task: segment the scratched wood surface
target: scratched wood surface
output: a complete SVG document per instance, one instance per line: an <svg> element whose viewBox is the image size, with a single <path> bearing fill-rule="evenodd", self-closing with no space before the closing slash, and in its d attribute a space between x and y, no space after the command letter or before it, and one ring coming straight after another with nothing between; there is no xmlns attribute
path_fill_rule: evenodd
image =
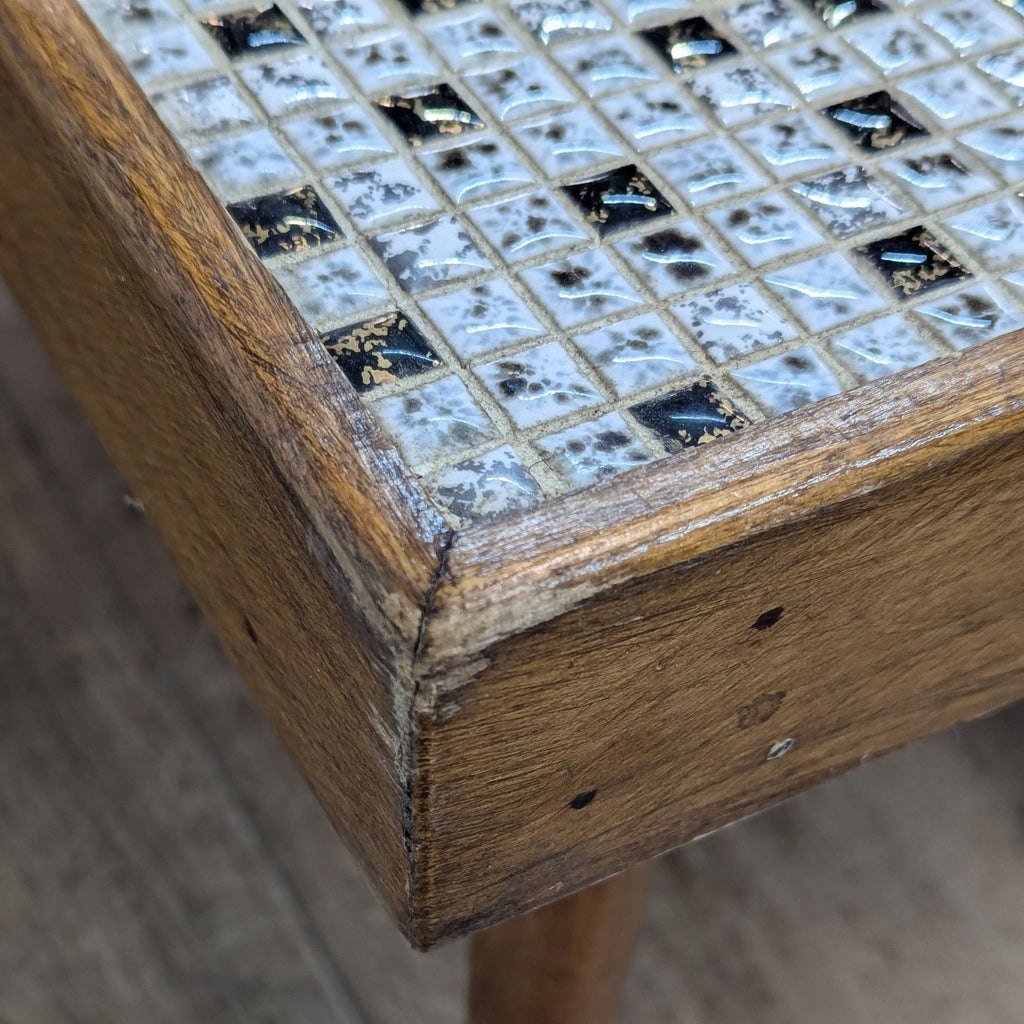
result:
<svg viewBox="0 0 1024 1024"><path fill-rule="evenodd" d="M125 501L125 488L4 293L0 293L0 835L0 1023L7 1024L267 1023L450 1024L461 1019L466 974L463 942L424 956L410 952L340 846L324 815L226 661L140 512ZM1024 1006L1024 706L932 738L662 859L620 1017L623 1024L800 1024L828 1020L833 1024L1019 1024Z"/></svg>

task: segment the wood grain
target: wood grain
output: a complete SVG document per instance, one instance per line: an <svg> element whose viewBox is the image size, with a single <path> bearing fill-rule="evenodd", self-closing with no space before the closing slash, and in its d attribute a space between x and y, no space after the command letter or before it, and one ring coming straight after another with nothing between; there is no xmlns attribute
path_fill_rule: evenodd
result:
<svg viewBox="0 0 1024 1024"><path fill-rule="evenodd" d="M0 564L5 566L0 598L0 1001L3 1024L111 1024L248 1021L277 1012L279 1019L355 1024L451 1024L459 1019L467 946L459 941L422 957L409 950L360 879L309 792L222 654L153 534L39 350L10 317L0 291ZM878 1024L1018 1024L1024 999L1024 820L1021 813L1024 705L926 740L661 858L618 1024L817 1024Z"/></svg>
<svg viewBox="0 0 1024 1024"><path fill-rule="evenodd" d="M73 0L0 0L0 54L5 144L0 151L0 263L46 345L178 564L211 624L391 912L417 945L426 946L540 904L946 724L996 706L1020 692L1021 569L1012 544L1021 524L1019 471L1024 425L1024 348L1019 335L863 388L497 523L453 534L429 504L287 299L258 262ZM765 761L770 744L796 732L796 748L779 760ZM765 631L750 627L777 606L784 617ZM568 804L591 787L598 797L578 813Z"/></svg>
<svg viewBox="0 0 1024 1024"><path fill-rule="evenodd" d="M405 780L402 776L413 646L443 527L384 448L351 392L340 388L324 352L226 221L226 215L162 130L146 131L141 97L121 72L98 78L96 69L110 60L77 5L0 3L0 58L5 144L0 150L0 265L52 356L177 561L205 614L397 919L406 917Z"/></svg>
<svg viewBox="0 0 1024 1024"><path fill-rule="evenodd" d="M470 1021L476 1024L608 1024L616 1019L621 987L629 965L634 939L643 917L654 868L653 862L648 862L572 896L479 933L473 940L471 950Z"/></svg>

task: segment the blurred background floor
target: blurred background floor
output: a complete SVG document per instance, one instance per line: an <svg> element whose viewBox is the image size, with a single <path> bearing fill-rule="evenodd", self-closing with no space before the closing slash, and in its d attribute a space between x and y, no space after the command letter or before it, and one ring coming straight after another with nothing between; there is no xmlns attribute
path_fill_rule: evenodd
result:
<svg viewBox="0 0 1024 1024"><path fill-rule="evenodd" d="M318 808L220 652L161 547L0 284L0 1021L4 1024L165 1024L454 1024L461 1019L466 978L465 943L423 957L408 950L357 874ZM620 1018L635 1024L1021 1024L1024 1013L1024 705L906 749L662 859Z"/></svg>

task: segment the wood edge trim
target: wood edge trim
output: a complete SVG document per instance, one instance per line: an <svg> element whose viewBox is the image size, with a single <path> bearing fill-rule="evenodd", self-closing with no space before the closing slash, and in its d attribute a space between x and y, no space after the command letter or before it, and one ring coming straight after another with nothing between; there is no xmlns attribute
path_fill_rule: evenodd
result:
<svg viewBox="0 0 1024 1024"><path fill-rule="evenodd" d="M881 380L741 432L731 439L630 471L597 491L586 489L493 523L471 527L456 534L424 637L419 670L434 680L425 690L450 692L474 674L468 666L490 645L510 635L528 630L624 583L659 570L703 558L769 531L788 526L848 499L914 475L1024 430L1024 330L1018 330L971 350Z"/></svg>
<svg viewBox="0 0 1024 1024"><path fill-rule="evenodd" d="M224 380L246 421L338 563L374 599L376 626L402 639L410 660L442 552L452 534L365 408L337 375L329 358L280 287L249 248L120 61L75 0L44 0L28 5L18 0L0 0L0 51L42 119L81 157L79 173L92 201L118 233L140 243L128 248L141 271L166 288L168 303L197 339L195 354ZM346 536L358 538L355 552L342 543L337 524L347 522ZM277 314L245 319L247 305ZM232 295L244 295L243 303L231 304Z"/></svg>

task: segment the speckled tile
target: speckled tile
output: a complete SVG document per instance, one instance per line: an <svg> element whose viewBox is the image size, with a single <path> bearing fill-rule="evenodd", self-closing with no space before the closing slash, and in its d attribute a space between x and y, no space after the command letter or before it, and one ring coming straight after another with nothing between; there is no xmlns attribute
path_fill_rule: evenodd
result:
<svg viewBox="0 0 1024 1024"><path fill-rule="evenodd" d="M967 209L943 221L953 236L961 240L964 246L973 253L982 264L996 270L1002 270L1020 266L1024 259L1024 207L1019 199L1002 198Z"/></svg>
<svg viewBox="0 0 1024 1024"><path fill-rule="evenodd" d="M629 412L658 439L669 453L700 445L735 432L749 424L747 417L727 395L711 380L703 379L687 387L630 407Z"/></svg>
<svg viewBox="0 0 1024 1024"><path fill-rule="evenodd" d="M944 143L925 149L916 148L912 153L896 156L883 164L886 170L899 180L901 186L926 212L938 211L982 195L991 190L992 185L988 177L966 166L961 160L954 146Z"/></svg>
<svg viewBox="0 0 1024 1024"><path fill-rule="evenodd" d="M379 128L358 105L352 103L343 105L331 113L295 119L282 123L282 130L290 143L317 172L322 173L370 158L393 154L394 150Z"/></svg>
<svg viewBox="0 0 1024 1024"><path fill-rule="evenodd" d="M417 154L421 162L451 199L456 203L474 200L482 200L534 182L535 176L506 143L497 139L481 137L466 144L440 150L426 150Z"/></svg>
<svg viewBox="0 0 1024 1024"><path fill-rule="evenodd" d="M377 0L297 0L297 6L309 25L316 34L325 38L340 34L353 32L387 25L390 15Z"/></svg>
<svg viewBox="0 0 1024 1024"><path fill-rule="evenodd" d="M440 379L373 402L370 407L384 430L395 442L400 451L413 467L462 453L467 449L501 438L497 429L474 399L459 376L449 375Z"/></svg>
<svg viewBox="0 0 1024 1024"><path fill-rule="evenodd" d="M524 301L504 279L496 279L464 289L421 300L420 305L459 356L467 362L487 353L532 339L539 340L546 332L543 326Z"/></svg>
<svg viewBox="0 0 1024 1024"><path fill-rule="evenodd" d="M771 413L778 415L818 401L840 392L842 388L836 376L810 347L801 347L745 366L730 375L737 382Z"/></svg>
<svg viewBox="0 0 1024 1024"><path fill-rule="evenodd" d="M150 99L161 117L179 138L189 140L257 125L257 115L235 84L227 76L218 76L197 82L170 88L153 94Z"/></svg>
<svg viewBox="0 0 1024 1024"><path fill-rule="evenodd" d="M441 365L441 360L428 341L412 321L401 312L392 311L365 321L361 321L330 331L322 336L322 342L357 392L364 393L378 387L420 375Z"/></svg>
<svg viewBox="0 0 1024 1024"><path fill-rule="evenodd" d="M895 313L876 319L833 336L830 345L838 360L865 381L878 379L936 358L937 350L935 344L930 344L926 334L905 314Z"/></svg>
<svg viewBox="0 0 1024 1024"><path fill-rule="evenodd" d="M624 396L683 377L699 376L697 363L676 335L656 313L645 313L588 333L573 336L573 341L619 397Z"/></svg>
<svg viewBox="0 0 1024 1024"><path fill-rule="evenodd" d="M348 91L340 77L330 69L318 54L308 53L293 59L282 59L246 67L240 70L239 77L253 93L260 104L271 117L278 117L309 108L334 103L348 97Z"/></svg>
<svg viewBox="0 0 1024 1024"><path fill-rule="evenodd" d="M419 227L408 228L375 236L371 239L371 243L402 288L409 292L419 292L449 281L454 281L491 268L491 263L480 251L458 218L449 215Z"/></svg>
<svg viewBox="0 0 1024 1024"><path fill-rule="evenodd" d="M517 428L526 429L550 420L563 418L583 408L599 404L603 397L598 389L584 377L579 368L559 342L552 341L533 349L528 349L476 367L475 373L505 410Z"/></svg>
<svg viewBox="0 0 1024 1024"><path fill-rule="evenodd" d="M994 286L977 284L959 290L949 295L926 302L916 307L915 314L920 317L947 342L957 349L964 349L1018 329L1024 326L1024 318Z"/></svg>
<svg viewBox="0 0 1024 1024"><path fill-rule="evenodd" d="M508 265L555 253L587 238L584 228L571 218L548 190L536 190L526 194L475 208L468 216Z"/></svg>
<svg viewBox="0 0 1024 1024"><path fill-rule="evenodd" d="M727 140L714 138L694 142L656 154L650 161L656 170L690 203L697 206L754 190L765 184L767 180L750 158L743 153L736 144Z"/></svg>
<svg viewBox="0 0 1024 1024"><path fill-rule="evenodd" d="M298 167L285 152L269 130L262 128L243 134L216 139L190 149L191 160L223 199L240 198L265 193L275 186L284 184L302 176Z"/></svg>
<svg viewBox="0 0 1024 1024"><path fill-rule="evenodd" d="M619 163L626 154L625 148L589 108L580 108L569 120L555 113L516 127L512 131L513 137L551 178L571 174L619 157Z"/></svg>
<svg viewBox="0 0 1024 1024"><path fill-rule="evenodd" d="M489 521L505 514L530 507L542 500L543 495L537 482L529 473L516 451L508 444L458 463L442 471L436 479L433 489L440 503L457 517L464 524Z"/></svg>
<svg viewBox="0 0 1024 1024"><path fill-rule="evenodd" d="M454 529L495 518L800 407L1018 329L1024 317L1024 0L403 0L82 0L256 252L336 361L336 386L355 390Z"/></svg>
<svg viewBox="0 0 1024 1024"><path fill-rule="evenodd" d="M849 166L841 170L798 183L792 187L792 192L801 198L834 236L841 239L899 218L907 211L880 181L865 168L858 166Z"/></svg>
<svg viewBox="0 0 1024 1024"><path fill-rule="evenodd" d="M489 60L507 58L522 52L522 45L493 10L470 7L444 19L434 21L424 26L424 33L452 69L460 71Z"/></svg>
<svg viewBox="0 0 1024 1024"><path fill-rule="evenodd" d="M307 45L305 39L281 8L276 4L244 7L204 17L200 23L229 57L234 58Z"/></svg>
<svg viewBox="0 0 1024 1024"><path fill-rule="evenodd" d="M616 244L616 249L658 299L673 298L693 289L709 285L732 272L732 265L708 240L707 233L690 220L674 220L652 232L634 237Z"/></svg>
<svg viewBox="0 0 1024 1024"><path fill-rule="evenodd" d="M670 307L674 315L709 356L717 362L726 362L736 357L796 338L795 327L769 303L762 292L752 284L743 283L721 288Z"/></svg>
<svg viewBox="0 0 1024 1024"><path fill-rule="evenodd" d="M661 147L686 138L705 133L708 127L695 110L696 101L690 99L676 87L665 84L634 90L598 101L597 105L611 123L641 152Z"/></svg>
<svg viewBox="0 0 1024 1024"><path fill-rule="evenodd" d="M856 251L874 265L899 299L908 299L937 287L942 287L970 275L962 260L926 227L918 225L902 231L897 235L874 240L858 247Z"/></svg>
<svg viewBox="0 0 1024 1024"><path fill-rule="evenodd" d="M340 204L361 230L374 230L393 222L438 212L438 203L425 187L408 162L397 157L372 166L327 177L323 181L328 191Z"/></svg>
<svg viewBox="0 0 1024 1024"><path fill-rule="evenodd" d="M764 281L802 322L812 335L818 332L884 308L885 301L879 292L869 285L851 262L839 253L831 252L765 275Z"/></svg>
<svg viewBox="0 0 1024 1024"><path fill-rule="evenodd" d="M578 489L609 479L628 469L653 461L651 454L618 412L611 412L601 417L544 437L533 442L543 455L547 465L569 488Z"/></svg>
<svg viewBox="0 0 1024 1024"><path fill-rule="evenodd" d="M741 254L750 266L757 267L780 257L794 255L823 242L824 237L792 202L779 193L718 208L707 216L737 252Z"/></svg>
<svg viewBox="0 0 1024 1024"><path fill-rule="evenodd" d="M313 259L306 259L297 263L288 263L274 268L273 273L300 312L316 330L324 330L359 311L373 306L386 300L388 293L361 254L350 248L340 248Z"/></svg>
<svg viewBox="0 0 1024 1024"><path fill-rule="evenodd" d="M458 138L485 129L485 122L468 103L448 83L442 83L406 90L401 93L380 98L376 105L402 134L410 145L418 146L433 140Z"/></svg>
<svg viewBox="0 0 1024 1024"><path fill-rule="evenodd" d="M824 132L819 122L800 113L770 122L751 126L736 133L736 137L778 178L785 179L820 171L846 161L844 153Z"/></svg>
<svg viewBox="0 0 1024 1024"><path fill-rule="evenodd" d="M312 186L305 185L297 188L228 204L228 211L258 254L264 258L280 254L314 249L341 237L341 231L334 218Z"/></svg>
<svg viewBox="0 0 1024 1024"><path fill-rule="evenodd" d="M566 328L576 327L605 316L640 306L642 301L603 252L594 250L524 271L521 275L527 286L549 311L560 326Z"/></svg>

